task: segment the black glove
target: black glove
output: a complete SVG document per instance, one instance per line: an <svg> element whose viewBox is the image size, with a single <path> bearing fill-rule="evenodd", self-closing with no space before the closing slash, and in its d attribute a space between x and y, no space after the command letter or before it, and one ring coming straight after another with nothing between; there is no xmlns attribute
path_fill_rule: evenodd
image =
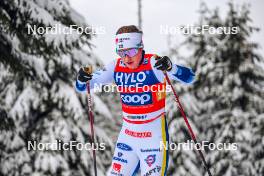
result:
<svg viewBox="0 0 264 176"><path fill-rule="evenodd" d="M92 76L92 72L91 74L84 71L84 68L83 67L79 69L81 70L78 71L77 79L81 82L85 82L85 83L90 80L91 80L93 75Z"/></svg>
<svg viewBox="0 0 264 176"><path fill-rule="evenodd" d="M168 58L170 57L164 56L161 57L157 56L156 59L157 62L155 63L154 67L159 70L166 71L170 71L172 68L172 63L170 59Z"/></svg>

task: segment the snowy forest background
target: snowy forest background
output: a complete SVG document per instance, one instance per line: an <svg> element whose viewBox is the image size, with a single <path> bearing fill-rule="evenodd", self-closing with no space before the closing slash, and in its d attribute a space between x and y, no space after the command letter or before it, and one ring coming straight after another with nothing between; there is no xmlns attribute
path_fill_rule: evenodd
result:
<svg viewBox="0 0 264 176"><path fill-rule="evenodd" d="M59 24L66 27L73 24L84 27L90 24L75 10L71 6L68 0L0 0L0 7L0 153L0 176L32 175L36 176L49 175L76 176L93 175L92 154L88 151L39 150L35 151L27 150L27 141L52 142L59 140L63 142L78 141L83 143L91 141L89 133L90 129L87 112L87 102L85 94L78 94L74 88L75 75L81 65L91 64L98 68L103 65L102 61L93 51L95 46L91 41L95 36L86 34L80 35L76 33L69 35L31 35L27 34L27 25L48 26ZM251 17L251 9L247 4L226 3L228 9L224 17L220 16L218 9L208 9L205 3L201 3L197 16L196 25L225 26L229 27L238 26L240 30L238 34L230 35L219 34L213 35L186 35L183 43L173 45L165 52L177 63L188 65L194 69L198 80L191 86L185 86L175 82L174 85L182 101L192 126L197 134L199 141L206 140L216 143L237 143L239 150L211 151L206 151L206 159L211 167L213 175L222 176L259 176L264 175L264 81L264 63L263 56L259 53L260 45L250 39L251 35L261 30ZM95 121L96 141L105 143L107 147L105 151L97 151L97 163L99 175L104 175L110 166L115 143L121 124L119 98L117 94L99 93L93 94ZM198 156L194 152L181 150L182 151L171 151L170 155L168 175L179 176L198 176L207 175ZM171 142L179 143L190 140L185 124L170 94L167 97L167 114ZM183 46L191 53L191 57L184 57L180 51Z"/></svg>

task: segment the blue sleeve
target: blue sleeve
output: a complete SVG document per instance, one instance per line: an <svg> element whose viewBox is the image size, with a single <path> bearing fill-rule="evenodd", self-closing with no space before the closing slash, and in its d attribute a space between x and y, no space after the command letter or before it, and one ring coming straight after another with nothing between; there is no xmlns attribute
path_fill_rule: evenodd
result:
<svg viewBox="0 0 264 176"><path fill-rule="evenodd" d="M76 79L75 86L75 87L78 92L82 92L86 90L86 83L83 83L77 80Z"/></svg>
<svg viewBox="0 0 264 176"><path fill-rule="evenodd" d="M186 84L191 84L193 83L195 79L195 75L191 68L186 67L174 64L172 65L172 69L169 71L167 73L170 79L179 81ZM153 59L152 57L151 62L152 68L156 76L160 82L163 82L164 80L164 75L162 71L157 69L154 66L156 62L154 57Z"/></svg>
<svg viewBox="0 0 264 176"><path fill-rule="evenodd" d="M185 66L175 65L176 67L177 68L173 70L175 71L169 74L173 77L174 77L179 80L185 83L193 83L195 78L195 74L191 68L183 67Z"/></svg>

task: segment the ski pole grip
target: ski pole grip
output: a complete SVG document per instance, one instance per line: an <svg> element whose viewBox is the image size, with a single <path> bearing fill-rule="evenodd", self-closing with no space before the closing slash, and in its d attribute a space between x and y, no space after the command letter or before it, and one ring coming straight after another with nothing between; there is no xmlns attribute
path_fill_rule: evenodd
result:
<svg viewBox="0 0 264 176"><path fill-rule="evenodd" d="M93 73L92 72L92 66L90 65L88 65L84 67L84 71L89 74Z"/></svg>

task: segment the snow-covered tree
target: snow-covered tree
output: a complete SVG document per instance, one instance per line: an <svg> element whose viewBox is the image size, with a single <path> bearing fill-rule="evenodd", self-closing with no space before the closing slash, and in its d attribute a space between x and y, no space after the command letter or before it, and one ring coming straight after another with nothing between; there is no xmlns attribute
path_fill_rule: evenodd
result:
<svg viewBox="0 0 264 176"><path fill-rule="evenodd" d="M0 175L67 175L93 175L92 152L87 150L42 150L28 150L28 142L47 143L57 142L66 143L73 141L84 143L90 143L90 130L87 112L86 96L78 94L75 90L74 85L76 74L80 66L88 64L98 66L103 63L92 53L91 32L78 33L75 29L69 34L54 31L56 26L62 29L70 30L70 25L75 25L84 28L88 26L83 18L72 8L67 0L0 0L0 7L0 76L0 103L1 107L0 162ZM110 164L114 145L111 135L107 134L103 129L106 124L115 130L109 105L95 94L94 99L96 143L105 143L106 150L97 152L98 175L103 175ZM46 29L45 33L35 32L31 30L34 26Z"/></svg>
<svg viewBox="0 0 264 176"><path fill-rule="evenodd" d="M264 91L263 87L264 83L263 66L264 61L257 51L259 45L251 40L250 35L259 29L252 27L250 16L250 11L247 5L237 7L232 3L228 3L229 8L225 18L221 18L217 9L212 11L208 10L204 4L201 7L201 15L199 26L206 25L217 28L221 27L238 28L238 32L234 34L208 34L207 32L197 35L195 34L188 37L186 44L192 49L193 53L188 61L196 73L196 81L192 87L180 89L181 97L185 108L194 130L198 134L199 140L208 141L216 144L223 143L227 143L226 150L207 150L206 158L212 169L214 175L264 175L264 150L263 146L264 106ZM183 150L179 153L173 152L171 163L175 163L170 169L170 175L206 175L199 157L189 152L189 157ZM176 113L177 109L175 107L169 115L171 129L180 128L186 129L179 119L179 113ZM172 139L183 142L184 140L183 136L179 135L180 132L172 132L176 135ZM229 145L234 142L236 147ZM229 28L226 33L230 33Z"/></svg>

